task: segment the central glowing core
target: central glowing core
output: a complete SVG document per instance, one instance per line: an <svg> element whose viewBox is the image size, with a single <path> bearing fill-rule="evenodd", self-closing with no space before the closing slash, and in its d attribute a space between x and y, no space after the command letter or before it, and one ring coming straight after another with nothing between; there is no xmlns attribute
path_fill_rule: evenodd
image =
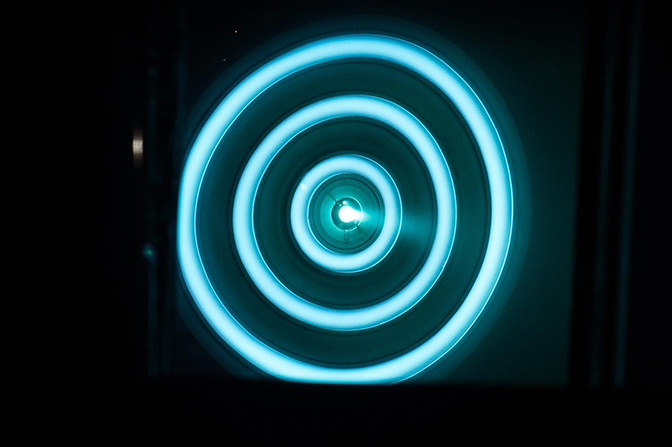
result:
<svg viewBox="0 0 672 447"><path fill-rule="evenodd" d="M362 208L358 201L352 198L344 198L337 201L336 202L332 210L332 219L334 224L340 229L345 231L354 229L361 223L363 215Z"/></svg>
<svg viewBox="0 0 672 447"><path fill-rule="evenodd" d="M361 219L361 213L355 210L349 206L343 206L339 211L339 216L340 220L346 223L356 221Z"/></svg>

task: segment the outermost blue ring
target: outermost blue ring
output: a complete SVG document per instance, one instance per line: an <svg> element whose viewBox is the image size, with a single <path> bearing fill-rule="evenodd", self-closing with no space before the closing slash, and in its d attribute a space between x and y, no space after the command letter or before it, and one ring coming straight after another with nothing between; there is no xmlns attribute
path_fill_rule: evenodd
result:
<svg viewBox="0 0 672 447"><path fill-rule="evenodd" d="M308 382L349 383L387 383L401 381L417 375L451 351L474 324L495 292L507 260L513 232L514 206L512 180L505 149L495 125L483 103L466 81L445 62L427 50L415 44L389 36L370 34L351 34L316 40L283 54L261 67L234 88L210 116L192 146L183 171L178 208L178 255L185 282L198 308L216 333L252 364L261 370L283 379ZM491 222L487 246L482 265L471 290L452 318L427 341L413 350L388 361L366 367L336 368L317 366L289 357L258 340L236 321L217 295L203 267L199 251L195 220L201 184L210 160L229 128L246 107L266 90L287 77L307 68L324 63L353 58L371 58L394 63L412 70L432 83L448 97L461 113L470 128L481 151L490 187L491 207Z"/></svg>

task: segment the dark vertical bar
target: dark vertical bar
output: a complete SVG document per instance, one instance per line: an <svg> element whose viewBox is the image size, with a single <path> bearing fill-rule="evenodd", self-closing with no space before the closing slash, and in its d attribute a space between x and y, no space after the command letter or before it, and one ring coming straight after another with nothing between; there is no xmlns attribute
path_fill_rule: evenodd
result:
<svg viewBox="0 0 672 447"><path fill-rule="evenodd" d="M672 364L669 360L669 342L672 338L670 287L670 267L669 254L672 250L672 239L670 235L670 220L666 214L670 201L670 168L672 161L669 138L671 115L671 88L669 17L665 2L645 1L639 5L641 17L638 58L639 62L635 150L636 162L634 166L632 217L632 228L630 240L629 281L629 296L627 314L627 346L624 379L625 386L629 388L666 388L669 397L672 374ZM656 392L656 398L666 395Z"/></svg>
<svg viewBox="0 0 672 447"><path fill-rule="evenodd" d="M621 198L620 235L618 254L620 258L618 277L618 286L616 306L614 372L614 385L621 389L625 383L625 371L628 305L630 284L630 266L634 183L638 105L637 101L639 82L639 59L641 23L641 7L638 2L634 2L628 16L630 20L628 55L627 80L625 115L623 159L623 181L620 193Z"/></svg>
<svg viewBox="0 0 672 447"><path fill-rule="evenodd" d="M187 142L183 141L185 135L183 128L186 117L186 98L188 75L188 53L189 43L187 29L188 3L180 0L175 2L174 11L171 19L174 42L171 64L171 74L174 94L173 101L174 112L170 122L172 130L171 151L166 151L165 155L166 159L170 159L171 169L166 171L166 176L170 176L172 182L166 186L167 199L166 206L167 212L171 217L166 227L166 242L167 260L165 264L166 276L164 282L166 292L164 297L165 303L163 322L163 332L162 371L167 375L173 370L172 366L174 346L178 341L173 338L175 331L177 307L174 289L181 286L179 278L181 274L176 264L177 256L175 243L176 234L177 201L184 148Z"/></svg>
<svg viewBox="0 0 672 447"><path fill-rule="evenodd" d="M581 172L575 271L575 293L570 381L576 386L588 386L594 388L612 388L623 384L629 279L630 233L633 202L632 198L635 149L635 131L637 94L638 46L638 7L632 3L616 1L593 7L589 23L584 94ZM595 25L591 30L591 20Z"/></svg>
<svg viewBox="0 0 672 447"><path fill-rule="evenodd" d="M179 34L176 29L177 15L176 2L155 1L150 4L147 79L147 116L145 154L146 172L145 197L145 244L152 256L146 256L148 263L148 366L147 373L151 377L167 374L170 368L169 350L169 336L171 332L172 306L170 299L170 279L173 273L170 261L172 254L170 233L173 219L172 199L173 195L173 154L175 145L176 95L176 62Z"/></svg>
<svg viewBox="0 0 672 447"><path fill-rule="evenodd" d="M581 137L580 142L579 179L577 207L577 220L574 283L574 299L572 317L573 322L569 374L570 385L579 386L588 386L598 365L594 365L597 339L593 332L600 321L596 316L599 300L595 293L595 279L598 275L598 225L600 202L600 177L594 174L604 170L602 166L604 162L602 152L604 145L602 137L606 119L604 115L604 103L609 94L605 82L607 74L608 22L608 4L594 4L587 6L585 40Z"/></svg>
<svg viewBox="0 0 672 447"><path fill-rule="evenodd" d="M110 260L108 268L110 293L115 297L114 305L104 307L103 316L114 323L112 346L118 351L114 357L116 366L134 377L145 376L147 372L147 261L143 256L146 229L144 223L146 171L145 159L146 121L147 12L146 5L139 4L130 9L120 5L108 9L106 13L110 24L115 24L112 33L114 48L114 57L109 79L108 95L111 138L107 163L109 167L108 195L109 199L108 238ZM114 308L119 310L118 317L113 314ZM123 330L118 330L122 320Z"/></svg>
<svg viewBox="0 0 672 447"><path fill-rule="evenodd" d="M149 24L149 39L148 50L149 62L147 70L147 117L145 150L147 177L145 188L146 203L145 212L145 234L146 246L153 252L151 256L147 256L148 268L147 351L147 373L149 377L155 377L159 374L160 347L158 284L156 247L154 243L157 223L157 202L156 191L158 175L157 171L158 127L158 116L160 37L159 13L160 5L155 1L150 5Z"/></svg>
<svg viewBox="0 0 672 447"><path fill-rule="evenodd" d="M606 51L606 57L604 69L602 107L601 140L599 169L597 173L598 183L597 220L595 264L595 274L593 280L593 304L590 337L590 344L591 354L589 358L589 368L590 372L589 383L593 388L600 385L606 372L604 368L604 359L608 352L606 337L609 331L604 329L608 326L609 300L611 293L609 259L613 254L609 246L610 226L612 222L613 214L610 210L610 189L614 162L612 150L613 143L613 134L617 68L618 24L619 7L612 7L607 10L608 16Z"/></svg>

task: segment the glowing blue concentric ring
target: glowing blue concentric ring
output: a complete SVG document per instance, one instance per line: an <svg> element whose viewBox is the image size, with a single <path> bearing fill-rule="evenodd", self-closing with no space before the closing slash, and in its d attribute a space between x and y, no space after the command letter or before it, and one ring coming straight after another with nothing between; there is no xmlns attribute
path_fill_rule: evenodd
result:
<svg viewBox="0 0 672 447"><path fill-rule="evenodd" d="M383 324L405 313L420 301L437 281L445 266L451 250L456 226L456 204L455 193L449 170L440 147L420 121L403 108L387 100L366 95L347 95L323 100L306 107L293 114L273 129L257 148L246 165L238 185L233 206L233 229L235 242L242 262L251 279L263 294L275 305L289 315L308 324L325 329L341 331L363 330ZM401 291L382 302L368 307L356 309L335 309L319 305L305 299L293 292L276 277L266 263L256 240L253 219L255 197L264 174L274 158L300 132L325 121L351 116L370 118L395 128L407 138L416 149L425 163L433 183L437 202L437 226L444 230L435 232L435 238L426 261L416 276ZM383 230L389 233L374 250L383 250L395 232L394 219L399 219L398 206L391 190L387 201L393 208L388 218L392 222ZM381 252L368 252L359 262L374 262ZM343 266L347 265L341 257L335 256L327 261ZM304 217L294 214L293 224L301 225ZM370 168L363 171L377 179L376 171L370 172ZM352 169L363 166L361 162L354 162ZM382 175L378 182L384 187L385 179ZM301 209L293 209L297 214ZM307 235L304 231L298 235Z"/></svg>
<svg viewBox="0 0 672 447"><path fill-rule="evenodd" d="M494 293L506 264L512 237L514 208L512 180L505 149L495 125L481 100L463 78L443 60L420 46L394 37L370 34L351 34L316 40L281 55L261 67L237 85L212 113L193 143L183 171L179 195L177 241L179 259L185 282L196 304L207 321L219 336L252 364L261 370L283 379L308 382L349 383L385 383L401 381L417 375L451 351L474 324ZM353 58L369 58L399 65L414 72L431 83L453 103L471 130L482 155L490 188L491 219L487 245L480 271L462 304L449 321L423 344L393 359L365 367L335 368L315 365L290 357L269 346L246 330L232 315L214 289L202 263L196 231L196 219L200 188L210 160L230 127L241 113L263 92L284 79L311 67Z"/></svg>
<svg viewBox="0 0 672 447"><path fill-rule="evenodd" d="M392 178L384 168L374 161L360 155L340 155L323 161L312 168L302 179L294 194L290 209L290 220L293 233L297 242L302 250L312 261L326 269L341 273L354 273L369 269L383 260L393 247L400 233L402 218L402 206L399 192ZM341 174L356 174L368 179L378 190L382 198L385 211L385 215L381 231L374 243L358 253L344 254L335 252L322 245L310 229L309 204L320 185L331 178ZM365 209L363 219L367 218Z"/></svg>

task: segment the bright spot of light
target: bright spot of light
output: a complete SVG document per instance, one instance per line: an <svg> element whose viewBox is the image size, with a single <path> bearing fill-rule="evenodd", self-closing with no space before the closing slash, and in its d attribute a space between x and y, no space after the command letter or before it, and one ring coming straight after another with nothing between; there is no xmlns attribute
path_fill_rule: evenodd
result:
<svg viewBox="0 0 672 447"><path fill-rule="evenodd" d="M143 158L143 139L142 130L138 128L134 130L132 143L133 163L134 167L138 168L142 166Z"/></svg>
<svg viewBox="0 0 672 447"><path fill-rule="evenodd" d="M356 210L351 207L346 205L340 208L338 213L339 219L345 223L361 220L362 213Z"/></svg>

